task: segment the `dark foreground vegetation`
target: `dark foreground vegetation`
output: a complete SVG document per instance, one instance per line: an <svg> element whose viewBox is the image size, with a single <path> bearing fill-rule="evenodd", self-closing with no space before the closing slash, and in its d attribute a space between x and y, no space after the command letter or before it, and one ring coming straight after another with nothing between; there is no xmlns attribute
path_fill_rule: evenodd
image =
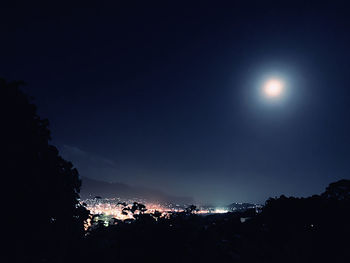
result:
<svg viewBox="0 0 350 263"><path fill-rule="evenodd" d="M9 194L3 194L2 225L2 237L5 262L350 262L350 180L343 180L330 184L323 194L305 198L281 197L267 200L262 212L258 214L253 210L237 213L203 216L193 214L191 209L182 213L174 214L168 219L162 218L156 213L152 215L142 213L133 221L124 222L116 221L108 227L98 223L85 232L84 223L91 216L84 206L78 202L80 185L78 173L71 163L60 157L56 148L49 143L50 133L47 120L42 120L37 116L35 107L19 89L19 83L10 83L0 79L1 97L1 117L3 134L1 138L2 163L3 193L8 188Z"/></svg>
<svg viewBox="0 0 350 263"><path fill-rule="evenodd" d="M86 251L84 260L89 260L107 262L118 262L129 261L138 262L146 260L150 262L162 259L173 262L350 262L349 249L350 220L349 205L350 181L342 180L329 186L323 195L306 198L288 198L283 196L275 199L269 199L260 214L256 214L254 209L242 212L202 216L196 215L189 212L175 214L169 219L155 219L152 215L146 214L141 215L134 222L120 223L107 227L101 224L91 230L84 241Z"/></svg>

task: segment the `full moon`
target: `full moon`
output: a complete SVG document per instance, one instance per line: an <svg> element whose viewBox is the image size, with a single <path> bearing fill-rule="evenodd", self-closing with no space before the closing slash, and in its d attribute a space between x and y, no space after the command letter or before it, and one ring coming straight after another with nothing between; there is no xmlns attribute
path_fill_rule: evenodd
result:
<svg viewBox="0 0 350 263"><path fill-rule="evenodd" d="M266 82L263 86L263 92L267 98L277 98L281 97L282 94L284 89L284 84L281 80L275 79L271 79L267 81Z"/></svg>

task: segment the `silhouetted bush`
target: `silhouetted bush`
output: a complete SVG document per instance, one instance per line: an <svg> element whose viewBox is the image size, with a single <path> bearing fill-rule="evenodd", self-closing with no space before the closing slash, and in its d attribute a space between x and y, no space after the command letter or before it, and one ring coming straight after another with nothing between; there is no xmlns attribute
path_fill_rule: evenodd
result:
<svg viewBox="0 0 350 263"><path fill-rule="evenodd" d="M78 202L80 183L78 172L71 163L63 159L59 154L57 149L49 143L51 138L47 119L41 119L36 112L36 107L30 100L18 87L23 83L17 82L7 82L0 78L1 143L2 175L3 182L2 187L8 194L3 196L5 205L5 216L8 221L9 233L7 241L12 249L8 251L11 260L21 262L64 261L72 248L76 246L76 241L84 235L84 221L88 218L89 212Z"/></svg>

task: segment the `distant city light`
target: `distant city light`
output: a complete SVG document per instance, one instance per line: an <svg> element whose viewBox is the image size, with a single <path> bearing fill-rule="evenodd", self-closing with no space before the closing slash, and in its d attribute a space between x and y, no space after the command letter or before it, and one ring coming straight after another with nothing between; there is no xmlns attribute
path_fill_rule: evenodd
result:
<svg viewBox="0 0 350 263"><path fill-rule="evenodd" d="M133 199L111 198L88 198L79 202L86 204L87 208L94 217L88 221L84 229L86 229L98 221L103 221L105 226L111 224L115 224L116 220L128 222L135 219L134 215L140 214L140 211L131 212L132 205L136 202L140 204L144 204L147 209L141 213L153 215L156 211L160 213L160 218L170 218L171 214L176 213L181 213L186 211L189 205L181 204L183 205L178 204L157 202L150 202L146 200L137 198ZM198 215L220 214L248 209L252 208L257 209L259 205L250 204L246 205L235 203L228 207L199 206L195 211L191 212ZM157 216L154 220L158 220Z"/></svg>
<svg viewBox="0 0 350 263"><path fill-rule="evenodd" d="M227 209L219 208L218 208L214 210L214 213L226 213L229 211Z"/></svg>

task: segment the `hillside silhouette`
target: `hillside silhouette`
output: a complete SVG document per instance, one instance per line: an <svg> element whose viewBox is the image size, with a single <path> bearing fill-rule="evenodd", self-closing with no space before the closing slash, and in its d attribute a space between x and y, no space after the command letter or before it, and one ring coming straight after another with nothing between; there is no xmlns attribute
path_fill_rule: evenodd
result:
<svg viewBox="0 0 350 263"><path fill-rule="evenodd" d="M100 196L104 198L113 198L117 197L122 198L136 198L145 199L149 201L154 201L170 203L187 204L194 203L193 198L189 197L182 197L169 195L159 190L152 189L144 187L136 187L121 183L111 183L99 180L92 179L87 177L82 177L82 184L81 191L80 195L82 199L91 198L96 196Z"/></svg>
<svg viewBox="0 0 350 263"><path fill-rule="evenodd" d="M7 229L4 238L10 249L5 249L7 259L17 262L52 262L65 259L77 246L78 241L84 236L84 224L90 213L78 202L81 182L77 171L71 163L65 160L60 156L56 147L50 144L51 133L48 127L49 123L47 119L41 119L36 112L36 107L31 101L19 88L22 82L9 82L0 78L0 95L1 99L0 108L2 133L1 138L1 153L3 186L7 191L3 209L6 222L3 226Z"/></svg>

